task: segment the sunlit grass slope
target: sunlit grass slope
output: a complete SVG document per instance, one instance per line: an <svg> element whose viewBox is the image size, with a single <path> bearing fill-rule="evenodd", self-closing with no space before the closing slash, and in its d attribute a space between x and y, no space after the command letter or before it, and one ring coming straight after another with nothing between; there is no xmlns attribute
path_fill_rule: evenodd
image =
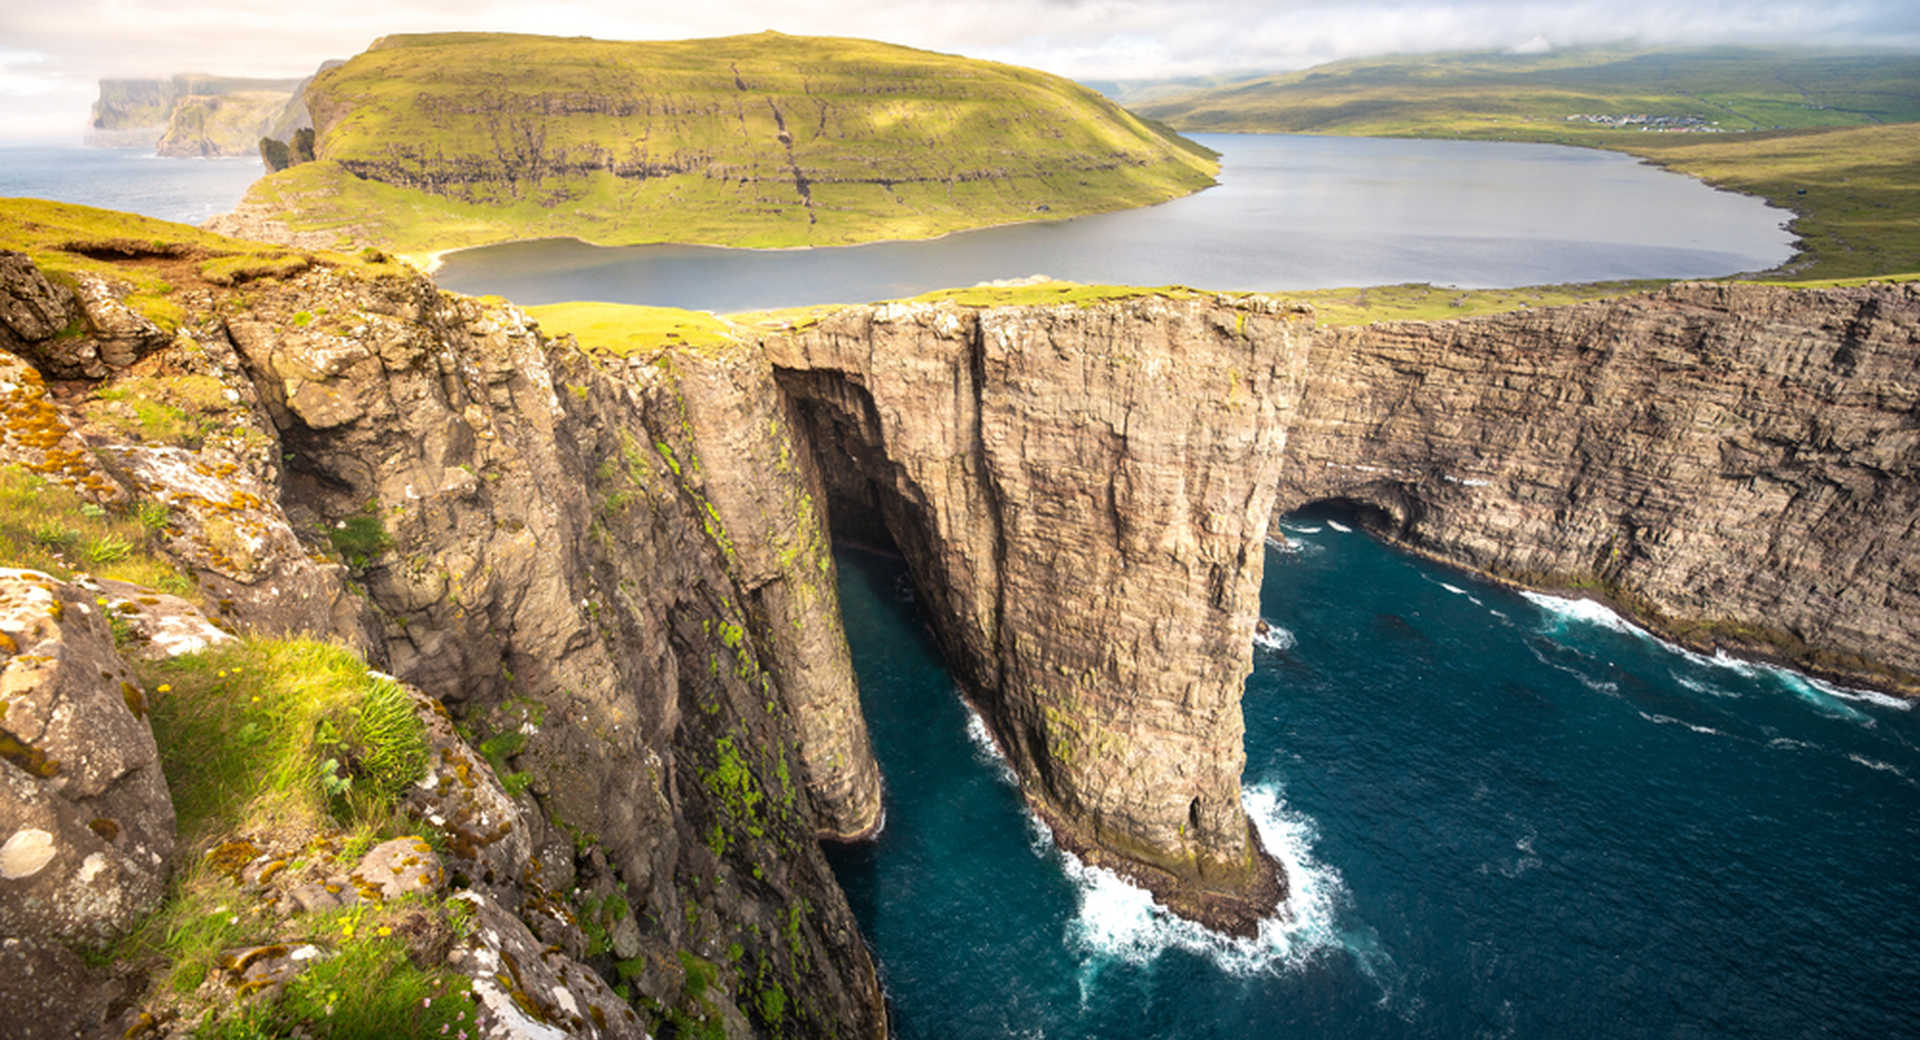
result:
<svg viewBox="0 0 1920 1040"><path fill-rule="evenodd" d="M603 244L674 242L781 247L920 237L1005 222L1063 217L1161 202L1210 185L1217 166L1213 154L1069 81L1033 70L866 41L763 34L718 39L635 43L494 34L396 35L316 79L307 96L318 127L317 161L262 179L248 196L300 230L331 230L410 255L531 236L572 236Z"/></svg>
<svg viewBox="0 0 1920 1040"><path fill-rule="evenodd" d="M1481 137L1587 143L1651 134L1566 118L1573 115L1697 117L1728 132L1920 121L1920 54L1733 48L1661 51L1585 48L1538 55L1487 53L1391 56L1336 62L1304 70L1159 97L1139 105L1142 112L1188 131L1294 132L1410 136Z"/></svg>

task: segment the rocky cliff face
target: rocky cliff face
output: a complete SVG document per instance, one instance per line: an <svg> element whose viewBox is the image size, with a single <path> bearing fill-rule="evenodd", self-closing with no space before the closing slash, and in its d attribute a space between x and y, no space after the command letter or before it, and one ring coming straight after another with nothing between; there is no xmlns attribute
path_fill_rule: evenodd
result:
<svg viewBox="0 0 1920 1040"><path fill-rule="evenodd" d="M1177 910L1230 931L1249 933L1284 893L1284 882L1253 834L1239 798L1244 757L1239 699L1248 672L1267 517L1306 355L1307 327L1270 302L1146 297L1115 304L974 310L949 306L893 305L845 312L764 345L786 391L802 403L810 439L835 481L839 512L879 516L916 577L948 659L1022 778L1027 798L1067 847L1141 881Z"/></svg>
<svg viewBox="0 0 1920 1040"><path fill-rule="evenodd" d="M752 353L669 353L645 362L598 361L541 335L515 310L442 294L413 273L370 273L324 258L293 277L258 277L237 291L199 279L191 260L169 269L180 326L140 352L102 352L84 299L13 254L4 296L7 343L46 368L99 366L103 382L48 384L20 362L19 436L0 443L0 458L100 494L166 507L163 546L231 627L330 635L443 701L535 799L525 856L498 864L508 917L568 889L609 937L596 954L663 1023L703 1018L729 1031L800 1035L883 1032L886 1014L872 965L814 835L855 836L878 823L879 787L832 598L833 576L812 459L792 438L793 423L765 361ZM179 409L187 386L204 387L188 436L117 420L111 406L132 399ZM569 941L522 914L544 944ZM515 879L531 866L541 880L531 889Z"/></svg>
<svg viewBox="0 0 1920 1040"><path fill-rule="evenodd" d="M1320 333L1298 409L1290 418L1277 510L1333 497L1372 507L1375 528L1422 551L1517 583L1597 595L1687 646L1760 654L1840 678L1920 695L1920 303L1914 285L1802 290L1743 285L1684 285L1643 297L1450 322L1386 324Z"/></svg>

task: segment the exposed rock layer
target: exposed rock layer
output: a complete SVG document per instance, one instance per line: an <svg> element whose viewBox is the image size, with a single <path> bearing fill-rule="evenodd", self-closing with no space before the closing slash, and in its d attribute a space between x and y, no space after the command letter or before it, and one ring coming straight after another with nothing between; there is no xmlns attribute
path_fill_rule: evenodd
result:
<svg viewBox="0 0 1920 1040"><path fill-rule="evenodd" d="M877 511L927 599L940 641L969 695L982 707L1034 805L1066 846L1142 881L1179 911L1233 932L1250 933L1284 893L1284 881L1261 849L1240 802L1243 724L1238 704L1250 660L1266 523L1306 352L1306 325L1269 302L1145 297L1116 305L987 309L898 304L844 312L765 346L785 388L800 401L825 470L861 477L836 483L843 512Z"/></svg>
<svg viewBox="0 0 1920 1040"><path fill-rule="evenodd" d="M165 79L101 79L86 138L89 144L112 147L153 146L160 155L178 157L242 156L254 154L262 134L289 132L298 121L287 114L305 81L294 79L251 79L184 74Z"/></svg>
<svg viewBox="0 0 1920 1040"><path fill-rule="evenodd" d="M1383 533L1444 559L1526 585L1598 595L1689 646L1760 654L1848 680L1920 695L1920 287L1912 285L1806 290L1702 283L1626 299L1449 322L1397 323L1321 332L1289 434L1277 510L1331 497L1369 505Z"/></svg>
<svg viewBox="0 0 1920 1040"><path fill-rule="evenodd" d="M660 1015L702 1014L735 1030L800 1035L883 1033L886 1012L870 958L813 836L861 834L879 821L879 787L832 598L834 580L811 455L791 441L792 418L759 354L676 354L645 363L601 362L538 334L517 311L439 293L425 278L313 267L293 278L250 281L243 292L197 282L179 285L180 329L143 356L103 356L84 307L8 257L0 314L12 343L51 367L55 359L99 360L115 400L49 382L14 355L0 357L8 389L0 457L89 494L168 506L162 545L233 627L271 633L302 631L344 639L371 661L443 698L479 735L513 733L505 763L530 787L518 825L472 868L489 901L522 918L539 943L502 924L500 958L550 946L584 957L580 930L536 895L569 891L611 914L601 971L622 957L636 1002ZM147 405L195 408L190 444L111 422L110 404L158 396ZM549 981L583 1000L609 988L570 971ZM465 752L455 771L467 787L478 762ZM197 404L180 395L187 386L208 387ZM491 963L478 947L462 963Z"/></svg>

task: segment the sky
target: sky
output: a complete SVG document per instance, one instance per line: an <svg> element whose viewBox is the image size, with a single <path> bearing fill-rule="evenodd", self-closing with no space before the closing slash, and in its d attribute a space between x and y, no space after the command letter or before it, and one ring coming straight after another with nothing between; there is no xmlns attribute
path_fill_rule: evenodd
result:
<svg viewBox="0 0 1920 1040"><path fill-rule="evenodd" d="M272 0L0 0L0 140L78 141L100 77L164 76L186 71L289 78L308 74L324 59L351 57L380 35L397 32L468 30L518 31L624 39L673 39L761 31L856 36L1027 65L1081 80L1143 79L1286 70L1342 58L1388 53L1467 49L1542 49L1628 40L1650 44L1791 43L1920 47L1920 3L1915 0L1476 0L1464 3L1396 0L706 0L689 4L648 0L329 0L318 8Z"/></svg>

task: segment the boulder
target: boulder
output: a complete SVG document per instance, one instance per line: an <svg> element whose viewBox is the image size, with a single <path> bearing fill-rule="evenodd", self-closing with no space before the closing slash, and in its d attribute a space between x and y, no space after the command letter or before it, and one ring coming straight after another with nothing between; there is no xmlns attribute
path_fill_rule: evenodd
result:
<svg viewBox="0 0 1920 1040"><path fill-rule="evenodd" d="M138 678L116 652L105 614L83 590L36 571L0 567L0 803L0 934L82 944L105 944L123 933L162 898L175 842L175 817Z"/></svg>

